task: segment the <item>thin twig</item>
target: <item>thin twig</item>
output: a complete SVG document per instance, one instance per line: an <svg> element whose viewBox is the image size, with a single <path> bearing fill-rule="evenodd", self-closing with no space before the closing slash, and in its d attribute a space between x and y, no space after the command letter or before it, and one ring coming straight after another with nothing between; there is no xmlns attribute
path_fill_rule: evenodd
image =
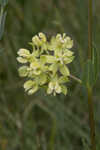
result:
<svg viewBox="0 0 100 150"><path fill-rule="evenodd" d="M70 76L69 77L73 79L79 83L82 84L82 81L78 78L70 74Z"/></svg>

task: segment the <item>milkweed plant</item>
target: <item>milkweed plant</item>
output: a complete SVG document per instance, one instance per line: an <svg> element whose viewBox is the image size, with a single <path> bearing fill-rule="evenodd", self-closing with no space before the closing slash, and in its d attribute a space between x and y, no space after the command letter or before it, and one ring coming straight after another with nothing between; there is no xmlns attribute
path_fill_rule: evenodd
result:
<svg viewBox="0 0 100 150"><path fill-rule="evenodd" d="M30 95L36 93L40 88L45 89L46 93L48 94L52 94L55 96L62 93L65 95L68 93L66 83L70 82L70 78L72 78L80 83L86 87L88 92L88 98L90 125L91 147L93 148L90 150L96 150L95 133L95 125L93 108L92 91L94 85L97 79L98 65L97 52L95 48L93 47L92 49L92 38L90 38L90 35L92 35L91 27L89 27L88 41L88 47L89 45L88 52L88 58L86 61L82 74L83 75L82 80L70 74L69 67L68 69L68 64L72 62L74 58L74 52L71 50L73 46L73 40L68 36L64 33L62 35L60 34L55 35L57 36L52 36L50 40L46 40L48 39L44 33L40 33L32 38L32 42L28 43L32 46L32 51L23 48L19 49L17 59L22 65L19 69L19 75L22 77L26 77L27 81L24 84L24 88L26 92ZM50 147L53 147L52 140L51 138L51 142ZM55 128L55 122L54 124L54 130Z"/></svg>
<svg viewBox="0 0 100 150"><path fill-rule="evenodd" d="M70 81L69 80L70 72L68 67L67 65L72 62L74 58L74 54L71 50L71 49L73 46L73 41L68 35L67 37L65 33L62 34L64 35L58 34L55 36L51 37L51 38L48 42L46 35L43 33L38 33L40 34L36 35L32 38L32 42L28 43L32 45L32 52L29 50L23 48L19 49L18 54L19 56L17 57L18 63L19 61L22 65L19 69L19 74L21 77L25 77L28 79L27 80L24 84L24 88L26 92L28 92L29 95L33 94L39 90L40 88L44 88L48 95L49 94L53 94L54 96L57 94L63 93L65 96L67 93L67 88L65 84Z"/></svg>
<svg viewBox="0 0 100 150"><path fill-rule="evenodd" d="M50 40L46 40L48 39L44 33L40 33L32 38L32 42L29 43L32 47L32 51L30 53L30 50L24 49L23 48L18 51L18 55L17 60L22 64L23 64L19 69L19 75L22 77L26 77L27 81L24 84L24 88L26 92L30 95L35 93L36 92L41 88L45 89L46 93L49 94L53 94L54 96L57 94L63 93L65 96L67 93L67 84L70 80L71 77L83 85L85 85L86 90L87 88L89 114L90 135L91 146L90 150L96 150L96 146L95 127L95 123L93 105L93 88L97 80L98 74L98 55L96 49L93 44L93 30L92 26L93 22L92 17L93 19L93 9L92 11L93 5L92 0L88 0L88 49L88 53L86 61L82 70L82 80L81 80L74 76L70 74L69 67L68 69L68 64L72 62L74 58L74 52L71 50L73 46L73 40L68 36L64 33L62 35L60 34L55 35L57 36L52 36ZM51 142L50 146L52 150L53 148L52 140L51 138ZM54 124L54 128L55 130L55 126ZM53 136L54 138L54 134L53 132Z"/></svg>

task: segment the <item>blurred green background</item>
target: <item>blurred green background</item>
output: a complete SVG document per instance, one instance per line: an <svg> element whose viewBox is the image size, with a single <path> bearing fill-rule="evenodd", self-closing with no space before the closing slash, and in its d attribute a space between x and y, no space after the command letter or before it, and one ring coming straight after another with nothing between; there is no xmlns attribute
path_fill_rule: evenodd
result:
<svg viewBox="0 0 100 150"><path fill-rule="evenodd" d="M0 42L0 150L49 150L50 140L54 140L54 150L89 150L90 142L89 138L90 134L88 112L87 92L85 88L81 86L76 82L72 80L68 85L68 96L58 95L55 97L51 96L47 96L42 90L33 95L29 97L24 91L22 86L25 80L19 77L18 72L19 63L16 60L18 48L31 48L28 46L28 42L31 41L32 37L39 32L44 32L49 37L57 33L61 33L65 32L67 35L71 36L74 41L74 46L73 50L75 53L75 59L71 65L69 65L72 74L81 78L81 75L84 63L87 57L88 39L88 15L87 17L88 9L88 5L87 0L44 0L9 0L7 11L7 15L4 34L3 38ZM96 130L97 150L100 150L100 85L99 74L98 76L98 80L94 88L93 101L94 99L94 106L96 125ZM93 0L93 11L94 29L93 38L99 54L100 44L100 2L97 0Z"/></svg>

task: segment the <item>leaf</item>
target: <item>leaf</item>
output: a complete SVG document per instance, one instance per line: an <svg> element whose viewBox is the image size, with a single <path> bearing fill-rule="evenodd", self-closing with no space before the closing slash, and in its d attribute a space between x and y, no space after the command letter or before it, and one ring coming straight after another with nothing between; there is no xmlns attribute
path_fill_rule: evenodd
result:
<svg viewBox="0 0 100 150"><path fill-rule="evenodd" d="M4 31L5 21L7 13L6 12L2 13L4 12L1 12L0 17L0 39L1 41Z"/></svg>
<svg viewBox="0 0 100 150"><path fill-rule="evenodd" d="M6 17L7 13L5 10L6 10L6 6L5 8L6 4L7 6L8 0L0 0L1 9L0 14L0 40L1 40L4 32L5 22Z"/></svg>
<svg viewBox="0 0 100 150"><path fill-rule="evenodd" d="M70 74L68 67L65 65L61 65L59 69L60 69L61 74L65 76L69 76Z"/></svg>

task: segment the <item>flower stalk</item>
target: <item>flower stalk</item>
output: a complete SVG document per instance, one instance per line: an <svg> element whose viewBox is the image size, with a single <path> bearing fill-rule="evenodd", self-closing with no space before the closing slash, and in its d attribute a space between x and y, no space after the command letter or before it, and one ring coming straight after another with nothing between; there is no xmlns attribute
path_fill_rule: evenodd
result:
<svg viewBox="0 0 100 150"><path fill-rule="evenodd" d="M95 133L95 124L94 117L93 102L93 96L92 95L93 91L92 87L88 86L87 87L88 97L88 101L89 115L90 129L91 143L91 150L96 150ZM92 59L92 27L93 21L92 20L93 16L92 12L93 14L92 7L92 0L88 0L88 59Z"/></svg>
<svg viewBox="0 0 100 150"><path fill-rule="evenodd" d="M77 82L81 84L82 84L82 81L78 78L77 77L70 74L70 76L68 76Z"/></svg>

